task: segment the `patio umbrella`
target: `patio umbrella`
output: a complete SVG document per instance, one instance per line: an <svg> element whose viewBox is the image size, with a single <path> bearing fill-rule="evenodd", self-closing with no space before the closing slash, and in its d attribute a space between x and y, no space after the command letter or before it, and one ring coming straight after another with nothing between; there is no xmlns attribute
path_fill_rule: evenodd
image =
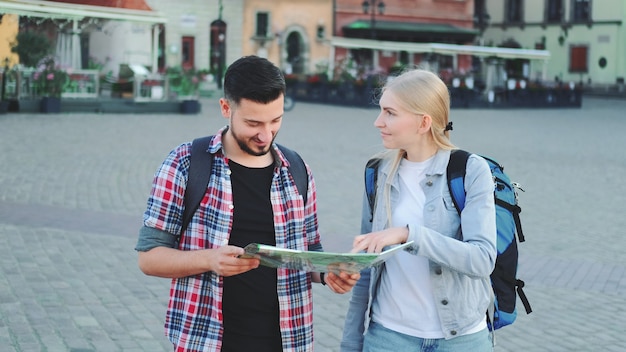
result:
<svg viewBox="0 0 626 352"><path fill-rule="evenodd" d="M59 63L62 67L75 69L81 69L82 63L80 36L80 32L76 21L74 21L72 31L69 33L59 31L57 39L56 56L58 57Z"/></svg>

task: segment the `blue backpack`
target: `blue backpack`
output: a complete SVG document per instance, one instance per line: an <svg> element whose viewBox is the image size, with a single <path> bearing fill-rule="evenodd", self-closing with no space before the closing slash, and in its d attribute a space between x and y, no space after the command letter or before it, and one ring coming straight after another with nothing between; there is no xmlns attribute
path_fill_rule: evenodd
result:
<svg viewBox="0 0 626 352"><path fill-rule="evenodd" d="M524 190L516 183L512 183L509 178L503 171L503 167L492 159L482 156L489 164L495 183L494 197L496 213L497 241L497 255L495 268L490 277L495 297L494 307L487 312L487 322L491 331L512 324L517 316L515 304L518 295L524 306L527 314L532 312L529 302L523 290L524 282L516 278L518 263L518 252L517 241L524 243L525 239L522 230L519 214L521 210L517 203L517 190ZM448 187L459 216L465 205L465 197L464 180L466 169L466 164L470 154L463 150L454 150L451 154L447 169ZM380 159L374 158L368 161L365 171L365 186L370 209L370 221L372 221L376 194L376 183Z"/></svg>

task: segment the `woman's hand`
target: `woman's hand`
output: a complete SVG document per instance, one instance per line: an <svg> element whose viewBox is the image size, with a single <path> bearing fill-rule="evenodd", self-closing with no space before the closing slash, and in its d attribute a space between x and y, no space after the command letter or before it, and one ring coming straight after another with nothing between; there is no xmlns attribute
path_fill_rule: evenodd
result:
<svg viewBox="0 0 626 352"><path fill-rule="evenodd" d="M364 251L368 253L380 253L385 246L406 243L409 233L408 227L393 227L395 228L390 228L380 231L362 235L356 236L353 242L353 248L350 252L354 253Z"/></svg>

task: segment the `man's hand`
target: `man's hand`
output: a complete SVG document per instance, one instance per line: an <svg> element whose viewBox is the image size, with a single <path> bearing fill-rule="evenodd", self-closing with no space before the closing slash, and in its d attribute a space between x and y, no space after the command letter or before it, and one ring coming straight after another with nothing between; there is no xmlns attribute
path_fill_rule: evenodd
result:
<svg viewBox="0 0 626 352"><path fill-rule="evenodd" d="M239 256L244 254L243 248L229 245L213 249L211 255L208 257L210 269L219 275L224 276L231 276L243 273L256 268L260 265L260 260L256 258L239 258Z"/></svg>
<svg viewBox="0 0 626 352"><path fill-rule="evenodd" d="M330 287L332 291L336 293L343 294L349 292L359 279L361 274L357 273L353 273L341 272L338 275L332 272L326 273L324 278L326 285Z"/></svg>

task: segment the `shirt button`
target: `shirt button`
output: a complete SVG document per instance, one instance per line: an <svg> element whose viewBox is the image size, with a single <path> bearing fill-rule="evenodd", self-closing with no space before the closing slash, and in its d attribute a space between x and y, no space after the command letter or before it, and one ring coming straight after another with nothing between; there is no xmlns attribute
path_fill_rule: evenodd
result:
<svg viewBox="0 0 626 352"><path fill-rule="evenodd" d="M231 173L231 170L227 170L226 173L226 175L231 175L232 171Z"/></svg>
<svg viewBox="0 0 626 352"><path fill-rule="evenodd" d="M450 334L454 336L458 333L457 332L456 330L452 330L451 332L450 330Z"/></svg>
<svg viewBox="0 0 626 352"><path fill-rule="evenodd" d="M444 299L445 300L443 300L440 302L444 305L447 305L448 303L448 301Z"/></svg>
<svg viewBox="0 0 626 352"><path fill-rule="evenodd" d="M435 274L437 275L441 275L442 273L442 269L439 267L435 269Z"/></svg>
<svg viewBox="0 0 626 352"><path fill-rule="evenodd" d="M427 186L432 186L433 184L434 183L430 180L429 179L426 183Z"/></svg>
<svg viewBox="0 0 626 352"><path fill-rule="evenodd" d="M233 204L229 204L228 208L231 210L234 209L234 205Z"/></svg>

